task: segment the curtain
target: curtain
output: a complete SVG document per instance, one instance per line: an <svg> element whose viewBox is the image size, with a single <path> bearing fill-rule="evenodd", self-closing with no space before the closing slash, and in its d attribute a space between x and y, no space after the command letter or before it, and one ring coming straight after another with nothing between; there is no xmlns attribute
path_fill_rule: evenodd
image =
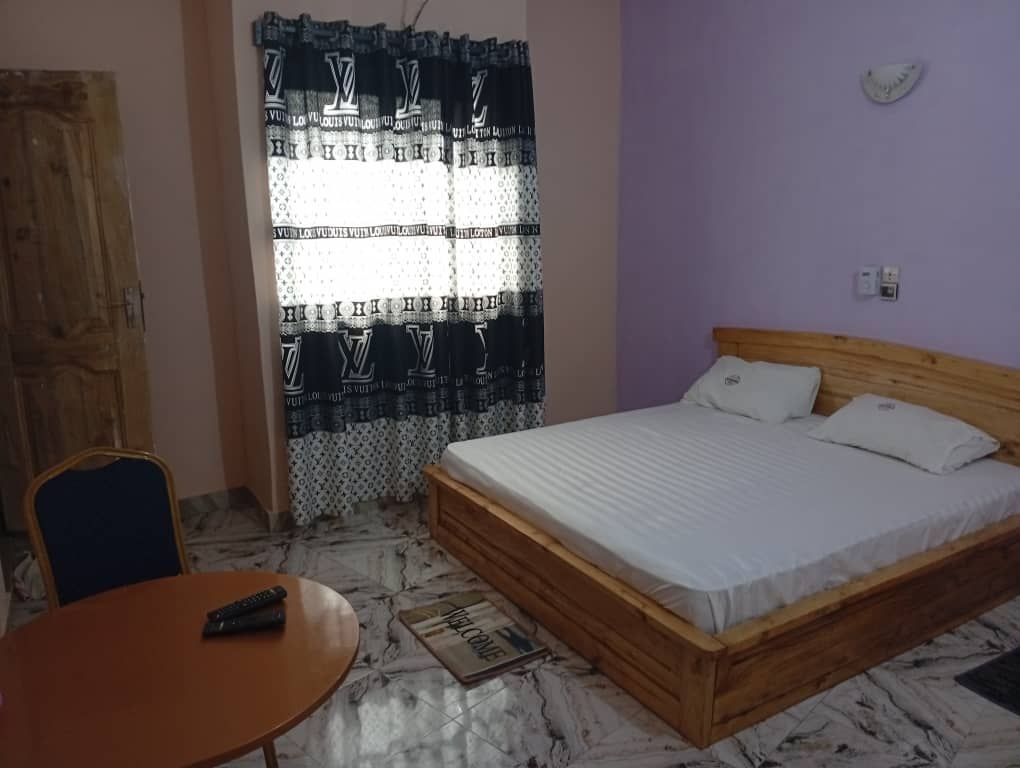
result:
<svg viewBox="0 0 1020 768"><path fill-rule="evenodd" d="M422 467L437 460L449 442L539 426L544 416L543 305L532 85L527 43L476 41L432 32L398 31L268 15L256 25L256 40L263 48L267 153L280 324L292 515L299 525L322 515L347 515L358 501L384 497L406 500L424 489Z"/></svg>

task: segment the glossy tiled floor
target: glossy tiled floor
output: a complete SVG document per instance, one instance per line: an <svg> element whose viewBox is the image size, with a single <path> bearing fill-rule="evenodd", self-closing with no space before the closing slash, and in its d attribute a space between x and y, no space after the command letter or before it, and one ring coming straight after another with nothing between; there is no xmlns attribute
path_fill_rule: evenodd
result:
<svg viewBox="0 0 1020 768"><path fill-rule="evenodd" d="M267 535L249 510L211 508L186 520L188 548L196 570L264 569L301 575L324 583L343 593L357 610L362 628L361 656L343 688L313 716L276 743L284 768L349 768L366 766L517 766L746 768L756 766L891 768L895 766L952 766L956 768L1020 768L1020 720L953 683L953 676L1020 644L1020 600L1007 604L962 627L704 751L693 749L601 674L492 592L492 597L554 648L553 655L471 689L462 688L416 641L394 617L397 611L451 592L488 588L429 539L423 514L416 504L365 509L352 523L322 522L307 529ZM31 619L43 606L17 603L11 621L15 626ZM246 768L263 765L258 753L230 764Z"/></svg>

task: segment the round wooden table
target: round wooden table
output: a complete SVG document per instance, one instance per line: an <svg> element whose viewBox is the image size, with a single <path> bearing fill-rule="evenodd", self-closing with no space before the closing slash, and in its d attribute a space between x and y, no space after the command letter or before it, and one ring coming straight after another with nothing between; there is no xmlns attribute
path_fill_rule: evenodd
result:
<svg viewBox="0 0 1020 768"><path fill-rule="evenodd" d="M264 572L224 572L187 575L150 581L115 590L63 607L0 639L0 763L4 768L86 766L172 767L213 766L268 744L306 717L336 690L353 664L359 643L358 620L349 603L332 589L305 579ZM287 622L283 630L205 639L201 637L206 611L276 584L286 587Z"/></svg>

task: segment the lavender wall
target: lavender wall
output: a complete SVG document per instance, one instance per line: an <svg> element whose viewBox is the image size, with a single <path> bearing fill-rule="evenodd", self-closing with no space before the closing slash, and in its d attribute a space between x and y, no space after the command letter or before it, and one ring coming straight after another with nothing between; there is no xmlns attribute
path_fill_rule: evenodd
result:
<svg viewBox="0 0 1020 768"><path fill-rule="evenodd" d="M711 326L726 324L838 332L882 338L1020 366L1020 3L1013 0L683 0L622 3L623 62L618 283L618 404L625 409L675 400L712 358ZM906 100L884 107L866 101L857 79L867 65L920 57L929 66L924 79ZM900 302L857 301L851 287L857 265L900 264L903 272Z"/></svg>

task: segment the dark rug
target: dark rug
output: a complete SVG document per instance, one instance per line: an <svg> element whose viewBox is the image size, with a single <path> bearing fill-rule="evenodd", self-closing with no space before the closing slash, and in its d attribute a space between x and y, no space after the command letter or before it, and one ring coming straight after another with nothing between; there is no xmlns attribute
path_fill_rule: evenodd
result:
<svg viewBox="0 0 1020 768"><path fill-rule="evenodd" d="M1017 715L1020 715L1020 647L956 677L956 681L970 690Z"/></svg>

